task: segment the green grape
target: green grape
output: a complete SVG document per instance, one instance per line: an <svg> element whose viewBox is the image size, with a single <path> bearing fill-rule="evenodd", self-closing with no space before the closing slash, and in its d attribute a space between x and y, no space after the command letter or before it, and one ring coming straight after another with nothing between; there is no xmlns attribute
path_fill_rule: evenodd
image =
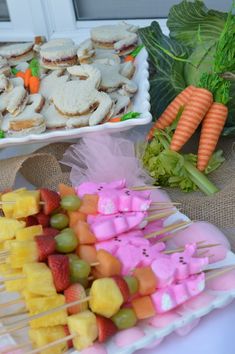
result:
<svg viewBox="0 0 235 354"><path fill-rule="evenodd" d="M134 311L130 308L122 308L124 309L120 309L115 315L111 317L112 320L118 328L120 330L130 328L134 326L137 322L137 318Z"/></svg>
<svg viewBox="0 0 235 354"><path fill-rule="evenodd" d="M50 219L50 223L51 227L61 230L68 226L69 222L69 219L67 215L60 213L52 215Z"/></svg>
<svg viewBox="0 0 235 354"><path fill-rule="evenodd" d="M79 279L83 278L87 278L91 270L90 264L85 261L80 259L75 260L74 258L70 264L70 275L73 279L77 279L77 282L79 282Z"/></svg>
<svg viewBox="0 0 235 354"><path fill-rule="evenodd" d="M60 252L61 253L69 253L75 250L78 244L78 240L75 234L70 232L66 232L64 231L55 237L56 243L56 251Z"/></svg>
<svg viewBox="0 0 235 354"><path fill-rule="evenodd" d="M61 230L61 233L65 233L63 232L68 233L75 235L74 230L71 228L63 228L65 229Z"/></svg>
<svg viewBox="0 0 235 354"><path fill-rule="evenodd" d="M139 285L138 282L137 278L133 276L124 276L124 280L125 280L127 284L131 295L132 295L138 292Z"/></svg>
<svg viewBox="0 0 235 354"><path fill-rule="evenodd" d="M61 200L60 205L61 203L62 208L68 211L75 211L79 209L81 205L81 201L79 197L74 195L67 195L69 196L64 196Z"/></svg>
<svg viewBox="0 0 235 354"><path fill-rule="evenodd" d="M75 259L75 261L79 259L79 257L74 253L70 253L72 254L67 254L67 255L69 259L69 263L72 263Z"/></svg>

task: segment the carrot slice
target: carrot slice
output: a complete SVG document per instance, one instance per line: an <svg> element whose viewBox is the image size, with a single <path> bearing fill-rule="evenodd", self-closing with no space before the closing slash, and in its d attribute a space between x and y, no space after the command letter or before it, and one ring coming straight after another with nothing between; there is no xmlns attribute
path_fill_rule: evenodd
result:
<svg viewBox="0 0 235 354"><path fill-rule="evenodd" d="M26 69L24 77L24 84L25 88L28 88L29 87L29 83L31 76L32 78L32 73L30 68Z"/></svg>

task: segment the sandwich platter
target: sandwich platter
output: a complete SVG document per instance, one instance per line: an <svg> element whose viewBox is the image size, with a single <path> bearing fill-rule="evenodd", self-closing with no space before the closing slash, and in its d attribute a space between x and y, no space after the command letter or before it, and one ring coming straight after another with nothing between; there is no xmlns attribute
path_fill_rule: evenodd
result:
<svg viewBox="0 0 235 354"><path fill-rule="evenodd" d="M92 123L88 122L89 118L86 113L75 117L74 111L68 113L72 106L71 101L68 101L67 108L64 108L68 114L66 118L73 118L66 121L70 123L65 126L58 124L59 120L64 121L64 116L60 115L63 107L61 96L68 87L68 96L71 96L69 92L76 92L76 78L72 82L70 78L80 74L78 72L82 66L86 72L88 65L81 65L67 66L69 73L66 71L66 67L58 70L51 70L51 65L43 63L44 57L39 61L45 71L45 76L50 77L54 75L60 82L68 84L65 89L61 85L61 90L54 99L57 106L51 104L52 101L47 92L47 88L50 87L51 82L45 82L44 86L41 79L40 88L38 94L29 95L28 103L20 114L7 114L10 118L2 118L2 130L6 132L0 140L0 148L5 148L10 146L35 143L48 143L58 141L75 139L91 133L114 132L118 132L129 129L135 126L145 125L151 122L152 118L150 111L149 80L148 79L149 75L148 70L148 55L146 50L142 48L134 60L134 64L129 62L126 67L128 71L128 65L134 67L134 74L128 74L124 77L122 86L114 92L112 88L105 87L101 94L107 96L111 92L110 97L114 100L115 94L121 92L122 98L124 97L130 104L123 106L119 114L114 112L110 117L115 117L130 112L139 112L138 118L118 121L118 123L112 122L104 116L104 120L94 118ZM29 118L34 120L36 125L40 119L46 120L46 130L44 121L42 125L33 126L21 132L19 127L12 131L10 128L9 122L11 121L11 126L17 125L21 120L29 122ZM102 57L104 50L100 49L96 49L97 57L100 63L95 63L95 67L100 71L104 65L106 59ZM96 90L95 74L92 78L94 89L91 93L89 91L90 106L97 103L96 95L92 102L91 96L100 92ZM131 91L126 94L124 87L128 87L131 90L136 87L134 95ZM102 101L104 106L110 104L101 97L100 106ZM76 97L82 96L83 90L77 91ZM74 122L77 118L81 123L78 128ZM42 103L41 98L46 99L42 110L40 106ZM66 45L70 46L70 39L65 39ZM51 53L47 47L42 53ZM84 86L87 80L78 80ZM0 97L0 112L1 110L1 99L4 95L4 92ZM52 42L57 44L57 40L53 39ZM21 87L13 87L19 91ZM23 85L21 96L23 99ZM114 54L115 61L118 56ZM59 86L55 81L54 86ZM33 106L36 110L32 113ZM118 67L119 63L112 67ZM18 69L22 66L14 66ZM58 74L55 73L61 70ZM83 103L81 97L81 104ZM121 65L125 64L121 62Z"/></svg>
<svg viewBox="0 0 235 354"><path fill-rule="evenodd" d="M203 292L182 305L181 305L174 310L162 315L145 320L139 321L135 327L126 330L120 331L102 346L100 344L94 345L94 349L87 348L84 353L121 354L129 354L133 353L137 350L145 348L152 348L157 345L169 335L174 332L177 333L184 328L193 329L198 322L199 319L205 316L214 310L222 308L230 304L235 298L235 283L233 275L233 280L231 281L229 290L219 289L208 286ZM13 346L17 345L19 338L21 343L28 342L27 330L20 330L15 338L8 334L0 335L0 350L7 347L12 347L10 353L22 354L27 351L26 349L14 351ZM217 269L221 267L229 267L234 268L235 262L235 254L228 250L226 258L222 261L209 265L207 269ZM178 212L165 219L164 225L168 226L179 221L190 221L189 218L180 212ZM17 293L8 293L8 300L16 299ZM83 353L76 350L71 349L65 353L76 354ZM0 293L0 302L4 302L6 297ZM15 305L10 308L16 311L20 308ZM3 309L3 315L7 314L7 310ZM221 274L219 282L223 283L222 278ZM0 328L4 327L0 322Z"/></svg>

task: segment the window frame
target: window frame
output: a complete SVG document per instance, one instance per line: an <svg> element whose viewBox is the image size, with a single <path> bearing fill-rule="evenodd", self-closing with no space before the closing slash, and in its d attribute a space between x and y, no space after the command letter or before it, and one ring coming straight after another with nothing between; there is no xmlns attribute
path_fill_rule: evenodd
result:
<svg viewBox="0 0 235 354"><path fill-rule="evenodd" d="M49 34L48 21L45 17L45 10L43 5L44 1L42 0L33 0L33 2L30 0L6 0L9 12L10 17L10 21L4 21L0 22L0 42L32 41L36 35L41 35L47 38Z"/></svg>

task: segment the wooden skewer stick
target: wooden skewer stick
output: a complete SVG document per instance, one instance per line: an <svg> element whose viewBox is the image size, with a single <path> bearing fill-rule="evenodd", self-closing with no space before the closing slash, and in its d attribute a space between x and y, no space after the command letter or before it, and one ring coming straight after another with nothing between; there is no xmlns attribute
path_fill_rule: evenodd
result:
<svg viewBox="0 0 235 354"><path fill-rule="evenodd" d="M0 287L0 292L5 292L6 290L5 286L1 286L3 287Z"/></svg>
<svg viewBox="0 0 235 354"><path fill-rule="evenodd" d="M90 299L89 295L88 297L84 298L84 299L71 302L48 310L28 317L28 318L20 320L16 322L11 326L9 326L6 328L0 331L0 335L4 334L11 333L19 329L23 328L31 321L40 318L44 316L49 315L62 310L70 307L76 305L86 302L88 302Z"/></svg>
<svg viewBox="0 0 235 354"><path fill-rule="evenodd" d="M144 236L144 237L148 239L148 238L152 238L165 233L171 231L176 231L180 228L186 226L187 226L193 222L189 221L185 221L180 223L171 225L164 228L160 230L156 231L153 232Z"/></svg>
<svg viewBox="0 0 235 354"><path fill-rule="evenodd" d="M25 279L26 277L26 276L22 274L23 275L18 274L20 275L12 276L5 278L0 279L0 284L3 284L7 281L12 281L21 279Z"/></svg>
<svg viewBox="0 0 235 354"><path fill-rule="evenodd" d="M166 254L170 254L178 252L181 252L185 250L185 249L186 248L182 247L177 249L165 251L162 253ZM206 244L208 245L199 246L197 249L211 248L214 247L222 245L220 244Z"/></svg>
<svg viewBox="0 0 235 354"><path fill-rule="evenodd" d="M14 304L18 304L19 303L24 302L24 299L20 297L19 298L12 300L11 300L7 302L2 303L0 304L0 308L2 308L14 305Z"/></svg>
<svg viewBox="0 0 235 354"><path fill-rule="evenodd" d="M131 187L130 190L139 191L150 190L159 189L162 187L158 186L154 186L153 185L149 186L139 186Z"/></svg>
<svg viewBox="0 0 235 354"><path fill-rule="evenodd" d="M179 202L174 202L168 201L170 202L153 202L152 201L151 206L154 205L179 205L183 204Z"/></svg>
<svg viewBox="0 0 235 354"><path fill-rule="evenodd" d="M31 346L33 344L30 342L26 342L13 346L7 347L6 349L2 349L1 352L1 354L2 354L6 353L5 354L9 353L14 352L19 349L20 349Z"/></svg>
<svg viewBox="0 0 235 354"><path fill-rule="evenodd" d="M39 348L34 349L26 352L25 354L35 354L50 348L59 344L65 342L69 340L71 340L77 336L79 335L77 334L71 334L67 336L54 341L43 346Z"/></svg>
<svg viewBox="0 0 235 354"><path fill-rule="evenodd" d="M24 307L20 308L22 309L18 309L20 310L13 313L7 314L3 316L0 317L1 322L3 319L4 321L12 318L13 317L24 315L28 315L28 312L26 308Z"/></svg>
<svg viewBox="0 0 235 354"><path fill-rule="evenodd" d="M221 268L214 269L210 269L210 273L212 273L212 274L206 273L210 275L206 275L206 281L214 278L235 269L235 265L232 265L234 266L230 266ZM217 270L219 271L214 273L215 270ZM213 273L212 272L213 270Z"/></svg>
<svg viewBox="0 0 235 354"><path fill-rule="evenodd" d="M144 221L148 221L149 222L162 219L163 218L164 218L176 213L178 211L174 210L169 210L171 211L159 213L152 215L149 216L144 219Z"/></svg>

